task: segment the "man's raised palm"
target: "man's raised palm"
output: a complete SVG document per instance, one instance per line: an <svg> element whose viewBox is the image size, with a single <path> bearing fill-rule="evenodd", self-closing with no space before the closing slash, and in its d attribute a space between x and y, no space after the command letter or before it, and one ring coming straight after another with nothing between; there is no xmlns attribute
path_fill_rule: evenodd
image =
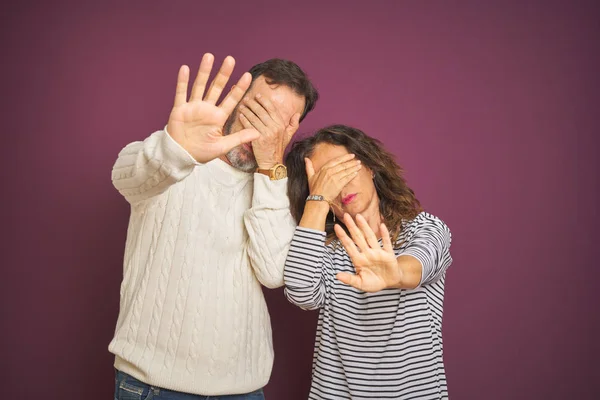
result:
<svg viewBox="0 0 600 400"><path fill-rule="evenodd" d="M214 60L213 55L207 53L203 57L189 100L187 100L187 90L189 78L189 69L186 65L181 67L178 76L174 105L169 118L167 129L170 136L176 141L199 162L204 163L223 155L236 146L256 139L261 135L254 129L247 129L224 136L223 128L228 118L249 87L252 79L249 73L244 74L219 105L216 104L233 71L235 60L230 56L225 59L218 73L213 80L209 88L205 90Z"/></svg>

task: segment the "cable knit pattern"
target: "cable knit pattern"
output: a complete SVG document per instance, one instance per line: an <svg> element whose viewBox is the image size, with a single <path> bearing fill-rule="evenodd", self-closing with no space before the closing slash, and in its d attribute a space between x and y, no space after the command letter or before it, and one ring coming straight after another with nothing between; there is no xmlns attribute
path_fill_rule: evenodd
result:
<svg viewBox="0 0 600 400"><path fill-rule="evenodd" d="M164 131L157 131L142 142L134 142L121 151L113 169L112 183L132 206L126 244L119 318L109 349L115 356L115 367L148 384L182 392L204 395L224 395L250 392L264 386L268 382L273 362L273 350L270 321L261 286L278 287L283 284L283 265L295 228L286 193L287 180L271 181L265 175L244 173L217 159L205 164L198 163Z"/></svg>

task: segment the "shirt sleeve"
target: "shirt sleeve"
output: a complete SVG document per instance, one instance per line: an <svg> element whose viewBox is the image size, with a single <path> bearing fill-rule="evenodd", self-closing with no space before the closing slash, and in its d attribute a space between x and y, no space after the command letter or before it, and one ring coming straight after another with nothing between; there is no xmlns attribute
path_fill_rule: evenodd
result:
<svg viewBox="0 0 600 400"><path fill-rule="evenodd" d="M169 136L165 126L165 130L155 132L143 141L134 142L128 145L120 152L112 170L112 181L114 186L129 203L134 204L148 199L165 191L172 185L182 180L190 174L196 165L200 165L194 158L173 139Z"/></svg>
<svg viewBox="0 0 600 400"><path fill-rule="evenodd" d="M410 236L405 247L397 256L406 255L412 256L419 260L422 266L422 276L418 288L435 282L444 274L452 262L452 258L450 254L451 233L447 225L437 217L426 213L422 213L413 222L415 225L414 232Z"/></svg>
<svg viewBox="0 0 600 400"><path fill-rule="evenodd" d="M326 234L321 231L301 227L297 227L287 257L284 270L285 294L289 301L303 309L310 310L320 308L325 304L327 295L327 274L333 270L332 262L325 244Z"/></svg>
<svg viewBox="0 0 600 400"><path fill-rule="evenodd" d="M269 288L275 288L283 286L283 273L285 260L294 232L296 224L290 212L287 191L287 179L271 181L268 177L257 172L254 176L254 191L252 201L252 207L244 214L244 222L249 236L248 251L252 267L258 280L265 286Z"/></svg>

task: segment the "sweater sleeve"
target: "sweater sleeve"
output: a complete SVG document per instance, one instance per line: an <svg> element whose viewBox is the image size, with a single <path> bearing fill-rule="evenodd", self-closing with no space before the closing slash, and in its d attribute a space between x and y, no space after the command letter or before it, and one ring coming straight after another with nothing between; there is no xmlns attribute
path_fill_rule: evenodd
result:
<svg viewBox="0 0 600 400"><path fill-rule="evenodd" d="M195 166L200 164L168 134L165 129L154 133L143 141L134 142L128 145L120 152L112 170L112 181L114 186L125 198L131 205L148 199L165 191L172 185L182 180L190 174Z"/></svg>
<svg viewBox="0 0 600 400"><path fill-rule="evenodd" d="M285 286L285 294L290 302L306 310L316 309L324 306L327 298L327 270L333 274L332 261L325 244L326 234L324 232L297 226L286 261L284 273Z"/></svg>
<svg viewBox="0 0 600 400"><path fill-rule="evenodd" d="M269 288L275 288L283 286L283 274L285 258L288 252L296 224L289 210L289 200L287 194L287 179L276 180L272 181L264 174L254 173L254 188L251 208L245 212L244 217L245 226L249 236L248 241L248 252L252 267L257 278L263 285Z"/></svg>
<svg viewBox="0 0 600 400"><path fill-rule="evenodd" d="M414 257L419 260L422 266L422 277L418 287L433 283L439 279L446 271L452 262L452 258L450 254L451 233L447 225L438 218L427 213L423 213L415 219L416 226L414 232L408 240L406 247L396 256L405 255L409 255Z"/></svg>

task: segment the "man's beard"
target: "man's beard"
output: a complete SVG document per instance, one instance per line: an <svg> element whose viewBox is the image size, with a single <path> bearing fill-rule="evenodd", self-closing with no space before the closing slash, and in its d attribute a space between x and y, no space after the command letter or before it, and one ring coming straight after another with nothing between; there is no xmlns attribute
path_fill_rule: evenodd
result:
<svg viewBox="0 0 600 400"><path fill-rule="evenodd" d="M254 172L258 167L253 151L242 145L240 145L230 150L226 155L227 158L233 167L234 167L245 172ZM238 109L236 108L229 117L224 126L223 131L224 135L229 135L231 132L232 126L238 115Z"/></svg>

